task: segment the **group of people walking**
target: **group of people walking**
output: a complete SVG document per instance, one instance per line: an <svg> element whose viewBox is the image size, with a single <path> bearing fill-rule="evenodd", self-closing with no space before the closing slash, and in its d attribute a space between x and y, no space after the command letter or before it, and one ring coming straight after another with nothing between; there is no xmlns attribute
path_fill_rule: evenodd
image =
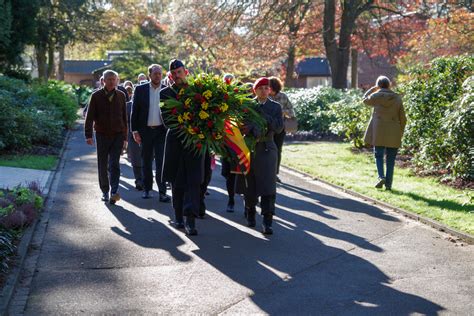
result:
<svg viewBox="0 0 474 316"><path fill-rule="evenodd" d="M163 68L157 64L148 66L148 78L139 78L139 83L135 88L129 80L122 85L118 85L118 74L112 70L106 70L103 74L102 87L93 92L85 116L85 135L87 144L93 145L94 130L97 153L99 183L103 201L113 204L119 201L120 155L126 149L133 167L136 189L143 190L142 198L152 198L153 177L158 184L159 202L166 203L172 201L175 217L175 226L179 229L185 229L186 235L197 235L196 218L204 216L205 208L203 201L210 178L210 153L199 155L184 147L178 131L166 127L166 119L160 108L160 102L171 98L175 99L179 91L186 86L186 78L189 72L182 61L174 59L169 63L169 74L163 81ZM263 77L254 82L252 88L259 113L267 121L267 129L264 136L261 131L250 124L244 127L243 133L250 133L259 139L251 158L250 172L246 175L234 174L230 172L230 163L222 158L223 170L229 195L227 211L234 212L234 194L243 194L245 203L245 216L250 227L256 227L256 207L259 201L263 217L262 230L263 234L273 234L272 224L275 207L277 175L281 158L281 148L284 136L284 117L294 117L293 109L287 97L281 92L282 86L280 79ZM171 185L172 197L167 194L167 183ZM155 178L153 174L153 160L155 164ZM224 77L223 80L233 80L233 78Z"/></svg>
<svg viewBox="0 0 474 316"><path fill-rule="evenodd" d="M163 67L157 64L148 66L148 76L140 73L138 86L128 81L120 86L118 74L112 70L106 70L101 79L102 87L93 92L87 108L85 123L85 136L87 144L94 145L93 136L95 130L99 181L103 201L114 204L119 200L120 156L123 151L127 150L133 169L136 190L143 191L143 199L152 198L153 179L157 182L160 203L172 202L175 214L175 228L184 229L187 235L197 235L196 218L205 216L204 196L211 178L211 153L197 154L184 146L178 131L168 128L160 108L160 101L176 98L180 90L186 87L186 78L189 72L182 61L174 59L169 63L169 74L163 81ZM250 123L242 127L242 134L252 134L258 140L251 158L250 170L247 175L231 173L231 162L222 158L222 174L226 179L226 186L228 193L227 212L234 212L234 194L244 194L245 216L249 227L256 227L256 207L260 201L262 220L262 233L273 234L272 221L275 213L276 183L281 181L278 177L283 141L285 136L284 119L296 117L289 98L282 91L282 82L276 77L262 77L253 82L252 89L259 114L265 119L267 126L265 134ZM401 97L390 89L390 80L382 76L377 79L376 85L365 92L364 103L374 108L373 114L365 135L366 143L373 145L379 179L375 187L390 190L392 186L395 157L400 146L406 120ZM225 74L223 80L227 82L234 80L233 75ZM172 197L167 194L167 183L171 185ZM386 155L386 172L384 172L384 155ZM153 178L153 160L156 172Z"/></svg>

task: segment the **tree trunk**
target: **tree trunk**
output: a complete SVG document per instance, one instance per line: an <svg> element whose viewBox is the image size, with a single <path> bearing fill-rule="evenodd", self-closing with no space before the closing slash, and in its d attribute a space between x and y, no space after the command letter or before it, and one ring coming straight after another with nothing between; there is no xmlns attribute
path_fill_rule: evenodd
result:
<svg viewBox="0 0 474 316"><path fill-rule="evenodd" d="M64 81L65 76L64 75L64 68L65 50L65 46L63 45L62 44L59 48L59 55L58 70L58 74L57 79L60 80Z"/></svg>
<svg viewBox="0 0 474 316"><path fill-rule="evenodd" d="M48 44L48 61L47 74L47 78L50 79L54 78L55 70L54 48L54 44L51 40Z"/></svg>
<svg viewBox="0 0 474 316"><path fill-rule="evenodd" d="M47 48L41 43L38 44L40 45L35 46L36 64L37 62L38 72L38 77L40 81L46 81L47 79L47 75L46 54Z"/></svg>
<svg viewBox="0 0 474 316"><path fill-rule="evenodd" d="M358 53L357 49L353 49L355 48L351 49L351 88L353 89L357 89L358 87Z"/></svg>
<svg viewBox="0 0 474 316"><path fill-rule="evenodd" d="M285 86L288 87L294 87L295 85L294 71L295 69L295 45L291 44L288 51L288 56L286 70Z"/></svg>
<svg viewBox="0 0 474 316"><path fill-rule="evenodd" d="M338 42L336 38L335 26L336 4L335 0L325 0L324 15L324 25L323 36L326 53L331 69L332 83L332 87L339 89L347 89L347 74L349 65L351 40L351 36L355 25L355 21L357 17L357 7L344 1L344 5L342 9L341 23Z"/></svg>

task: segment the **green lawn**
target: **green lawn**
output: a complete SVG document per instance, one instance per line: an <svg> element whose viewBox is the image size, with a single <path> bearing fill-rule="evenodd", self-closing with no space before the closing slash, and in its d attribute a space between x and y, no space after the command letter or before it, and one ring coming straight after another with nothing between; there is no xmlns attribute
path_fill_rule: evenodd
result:
<svg viewBox="0 0 474 316"><path fill-rule="evenodd" d="M0 157L0 166L24 168L43 170L51 170L55 167L58 157L53 155L40 156L36 155L23 155L19 156L13 155L4 155Z"/></svg>
<svg viewBox="0 0 474 316"><path fill-rule="evenodd" d="M387 203L438 221L458 230L469 233L474 235L474 207L471 200L474 195L473 190L458 190L438 183L434 177L417 177L408 169L395 168L395 173L392 191L374 188L377 178L376 168L373 155L366 153L354 153L350 151L351 145L346 143L318 142L316 143L294 144L285 144L283 148L282 164L310 174L316 177L344 187Z"/></svg>

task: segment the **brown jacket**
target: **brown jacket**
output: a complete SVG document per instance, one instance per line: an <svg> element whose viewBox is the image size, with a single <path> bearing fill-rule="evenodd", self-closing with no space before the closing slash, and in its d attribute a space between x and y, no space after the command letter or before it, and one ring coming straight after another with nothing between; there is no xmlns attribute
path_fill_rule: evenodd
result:
<svg viewBox="0 0 474 316"><path fill-rule="evenodd" d="M96 132L112 137L118 134L122 134L124 140L127 140L127 123L126 100L125 94L117 89L113 92L113 96L110 101L104 88L94 92L91 97L87 112L85 124L85 138L92 138L93 134L93 127Z"/></svg>
<svg viewBox="0 0 474 316"><path fill-rule="evenodd" d="M369 90L364 97L363 101L365 104L373 107L373 111L372 116L364 137L364 141L369 144L375 146L381 146L395 148L399 148L401 145L401 141L404 131L406 123L406 118L401 96L389 89L381 89L373 93L372 94Z"/></svg>

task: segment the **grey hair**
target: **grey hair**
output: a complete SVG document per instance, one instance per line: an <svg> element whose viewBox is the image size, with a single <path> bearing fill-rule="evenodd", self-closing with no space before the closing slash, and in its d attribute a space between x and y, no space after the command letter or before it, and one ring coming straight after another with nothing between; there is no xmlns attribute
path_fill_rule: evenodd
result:
<svg viewBox="0 0 474 316"><path fill-rule="evenodd" d="M112 70L106 70L103 72L103 76L104 80L108 78L109 77L114 76L118 78L119 77L117 72L116 72Z"/></svg>
<svg viewBox="0 0 474 316"><path fill-rule="evenodd" d="M379 76L376 81L376 85L381 88L388 89L390 87L391 83L388 77L384 76Z"/></svg>

